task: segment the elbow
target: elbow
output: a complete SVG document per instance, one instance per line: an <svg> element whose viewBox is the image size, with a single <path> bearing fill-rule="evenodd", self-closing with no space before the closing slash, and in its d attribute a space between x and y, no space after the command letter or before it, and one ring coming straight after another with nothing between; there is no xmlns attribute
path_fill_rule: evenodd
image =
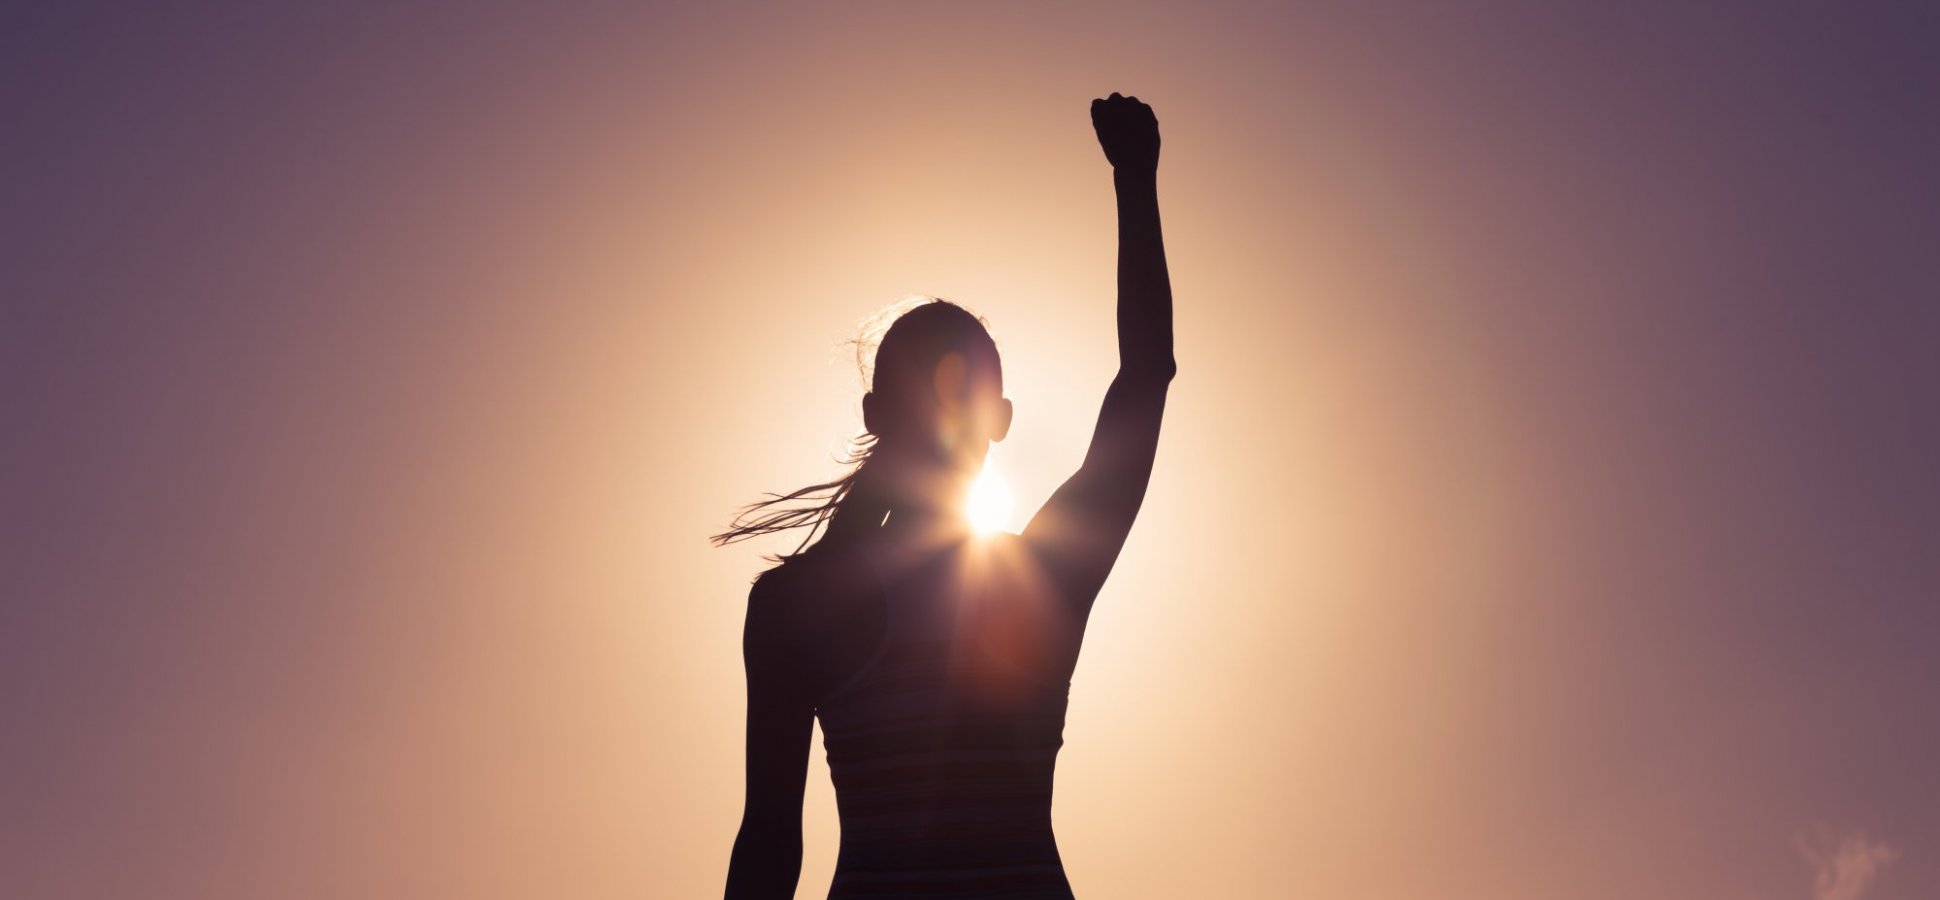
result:
<svg viewBox="0 0 1940 900"><path fill-rule="evenodd" d="M791 810L775 805L751 805L745 808L736 840L737 847L746 846L760 849L765 852L801 853L803 831L799 805Z"/></svg>
<svg viewBox="0 0 1940 900"><path fill-rule="evenodd" d="M1177 365L1175 357L1168 353L1161 356L1155 356L1121 367L1121 375L1139 383L1164 385L1173 380L1177 373Z"/></svg>

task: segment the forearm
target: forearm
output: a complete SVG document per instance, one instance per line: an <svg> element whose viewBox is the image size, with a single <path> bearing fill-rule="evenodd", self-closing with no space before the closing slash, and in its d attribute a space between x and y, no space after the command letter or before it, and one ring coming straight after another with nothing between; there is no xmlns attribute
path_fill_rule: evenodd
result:
<svg viewBox="0 0 1940 900"><path fill-rule="evenodd" d="M1117 198L1119 231L1117 320L1121 373L1137 376L1159 376L1169 379L1175 370L1172 330L1172 298L1160 223L1154 171L1114 169L1114 184Z"/></svg>
<svg viewBox="0 0 1940 900"><path fill-rule="evenodd" d="M725 900L791 900L795 895L802 859L802 834L800 828L765 826L752 819L744 819L732 851L725 892Z"/></svg>

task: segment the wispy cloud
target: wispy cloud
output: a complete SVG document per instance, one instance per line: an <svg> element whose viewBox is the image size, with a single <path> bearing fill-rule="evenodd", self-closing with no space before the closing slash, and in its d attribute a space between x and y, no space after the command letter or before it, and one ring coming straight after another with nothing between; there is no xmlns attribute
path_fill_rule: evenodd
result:
<svg viewBox="0 0 1940 900"><path fill-rule="evenodd" d="M1814 900L1860 900L1885 866L1898 857L1897 851L1883 841L1873 841L1862 830L1839 834L1822 826L1809 835L1800 835L1796 841L1800 851L1815 869Z"/></svg>

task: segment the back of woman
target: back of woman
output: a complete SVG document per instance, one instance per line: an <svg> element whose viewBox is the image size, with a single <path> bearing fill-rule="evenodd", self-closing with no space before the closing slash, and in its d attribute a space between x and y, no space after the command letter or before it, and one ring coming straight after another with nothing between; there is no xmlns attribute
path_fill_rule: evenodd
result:
<svg viewBox="0 0 1940 900"><path fill-rule="evenodd" d="M750 596L743 648L748 687L747 799L727 878L729 898L792 898L801 863L801 805L812 725L820 719L843 830L831 898L938 896L1022 900L1062 900L1073 897L1051 827L1052 790L1071 679L1091 606L1122 549L1149 482L1173 362L1170 294L1156 200L1157 125L1149 106L1115 94L1092 103L1092 120L1113 171L1119 210L1119 370L1105 396L1086 459L1018 535L975 536L967 524L963 502L993 443L1006 437L1012 417L997 349L981 319L946 301L927 302L903 312L881 337L863 404L865 430L848 476L752 505L718 543L806 526L810 536L783 564L759 577Z"/></svg>
<svg viewBox="0 0 1940 900"><path fill-rule="evenodd" d="M1051 827L1052 783L1078 641L1076 630L1054 598L1027 577L1022 540L1013 537L913 552L883 542L857 550L880 587L885 624L875 646L850 675L820 694L816 706L841 820L842 840L832 897L927 896L964 892L1003 897L1071 897Z"/></svg>

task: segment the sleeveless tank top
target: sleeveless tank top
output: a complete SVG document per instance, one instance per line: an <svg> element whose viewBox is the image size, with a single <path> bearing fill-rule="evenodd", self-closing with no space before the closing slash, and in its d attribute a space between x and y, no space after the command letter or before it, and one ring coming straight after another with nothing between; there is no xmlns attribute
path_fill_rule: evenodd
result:
<svg viewBox="0 0 1940 900"><path fill-rule="evenodd" d="M972 542L921 557L878 546L861 553L881 584L886 607L884 637L860 669L824 694L817 705L841 823L841 842L830 898L946 897L1016 900L1072 900L1052 831L1051 808L1054 764L1060 746L1077 639L1061 608L1018 561L1020 541Z"/></svg>

